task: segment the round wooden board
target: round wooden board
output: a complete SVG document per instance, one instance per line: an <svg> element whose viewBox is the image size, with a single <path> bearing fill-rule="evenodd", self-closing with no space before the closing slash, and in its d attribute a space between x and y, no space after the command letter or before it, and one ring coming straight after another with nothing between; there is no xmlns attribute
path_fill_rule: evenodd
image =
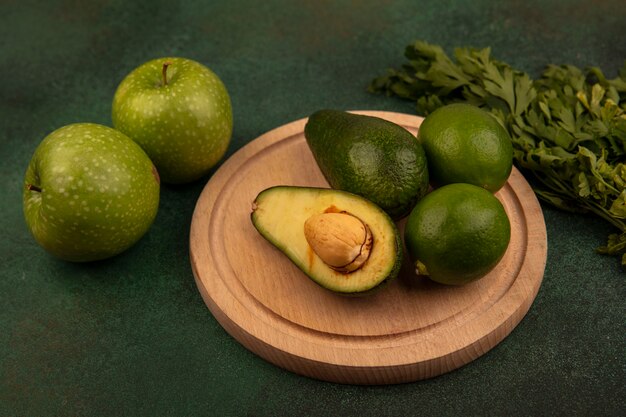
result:
<svg viewBox="0 0 626 417"><path fill-rule="evenodd" d="M416 276L407 259L398 278L381 290L366 297L346 297L325 290L309 279L278 250L260 236L250 221L251 205L259 191L275 185L288 185L328 187L305 141L303 130L307 119L301 119L268 132L239 150L211 178L198 200L191 224L190 245L191 262L197 285L209 309L225 330L246 347L270 362L299 374L334 382L360 384L384 384L406 382L432 377L455 369L482 355L506 337L525 315L537 293L543 277L547 250L546 229L538 201L521 174L514 168L508 182L497 194L509 216L512 228L510 245L504 257L495 269L479 281L460 287L444 286ZM357 111L391 120L416 134L422 117L388 112ZM404 221L397 223L402 233Z"/></svg>

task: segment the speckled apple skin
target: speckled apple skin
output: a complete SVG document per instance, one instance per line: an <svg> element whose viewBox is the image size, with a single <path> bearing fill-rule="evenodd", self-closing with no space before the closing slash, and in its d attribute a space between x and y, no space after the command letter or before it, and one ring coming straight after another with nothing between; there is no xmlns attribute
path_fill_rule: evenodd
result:
<svg viewBox="0 0 626 417"><path fill-rule="evenodd" d="M157 167L163 182L175 184L191 182L207 174L225 154L232 136L233 124L231 101L225 86L216 74L200 63L185 58L165 57L150 61L133 70L119 85L113 99L112 116L114 127L127 135L142 147ZM169 64L166 72L167 82L163 83L163 66L165 62Z"/></svg>
<svg viewBox="0 0 626 417"><path fill-rule="evenodd" d="M155 219L159 203L160 183L156 169L144 151L134 142L123 134L109 127L88 123L79 123L63 127L49 134L38 146L31 160L25 175L23 197L24 215L31 232L39 244L55 256L70 261L82 262L103 259L119 254L137 242L147 231Z"/></svg>

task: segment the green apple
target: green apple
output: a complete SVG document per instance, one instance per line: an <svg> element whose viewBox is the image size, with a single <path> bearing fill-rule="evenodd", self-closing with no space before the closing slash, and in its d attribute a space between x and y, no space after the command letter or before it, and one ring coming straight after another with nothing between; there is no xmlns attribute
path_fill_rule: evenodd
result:
<svg viewBox="0 0 626 417"><path fill-rule="evenodd" d="M120 132L102 125L87 123L77 123L60 128L48 135L35 150L25 175L23 195L23 206L26 223L38 243L49 252L62 259L79 262L91 261L107 258L126 250L143 236L152 224L158 209L160 187L158 173L148 156L137 144Z"/></svg>
<svg viewBox="0 0 626 417"><path fill-rule="evenodd" d="M224 156L232 136L233 122L230 98L224 85L216 74L200 63L184 58L165 57L147 62L129 73L118 87L113 100L112 117L114 127L124 133L139 144L154 162L163 182L175 184L191 182L205 175Z"/></svg>

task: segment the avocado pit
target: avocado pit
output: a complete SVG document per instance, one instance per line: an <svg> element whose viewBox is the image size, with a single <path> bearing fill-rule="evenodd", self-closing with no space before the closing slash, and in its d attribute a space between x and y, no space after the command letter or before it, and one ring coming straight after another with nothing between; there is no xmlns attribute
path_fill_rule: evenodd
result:
<svg viewBox="0 0 626 417"><path fill-rule="evenodd" d="M357 217L345 211L328 210L311 216L304 222L304 235L311 248L324 263L334 270L343 273L351 273L362 267L369 258L373 245L373 236L367 224Z"/></svg>

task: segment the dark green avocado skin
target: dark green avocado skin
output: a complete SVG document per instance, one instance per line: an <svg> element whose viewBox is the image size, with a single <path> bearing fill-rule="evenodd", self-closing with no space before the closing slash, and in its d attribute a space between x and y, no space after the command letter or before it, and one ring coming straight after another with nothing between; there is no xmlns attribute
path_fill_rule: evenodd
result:
<svg viewBox="0 0 626 417"><path fill-rule="evenodd" d="M337 110L320 110L310 116L305 127L305 138L321 171L332 188L348 191L363 196L378 205L395 220L405 217L428 190L429 179L425 152L415 136L399 125L377 117L359 115Z"/></svg>

